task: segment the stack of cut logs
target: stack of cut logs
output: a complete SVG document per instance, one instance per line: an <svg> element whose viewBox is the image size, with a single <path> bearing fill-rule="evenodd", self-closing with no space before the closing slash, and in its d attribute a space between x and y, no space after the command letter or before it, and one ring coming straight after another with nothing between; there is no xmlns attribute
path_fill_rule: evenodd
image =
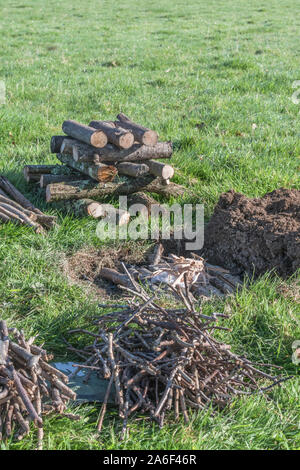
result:
<svg viewBox="0 0 300 470"><path fill-rule="evenodd" d="M5 223L10 222L31 227L33 229L38 233L43 233L44 229L48 229L54 226L56 222L56 217L44 214L37 208L18 190L13 185L6 177L0 175L0 222Z"/></svg>
<svg viewBox="0 0 300 470"><path fill-rule="evenodd" d="M97 217L103 215L104 208L92 199L100 199L106 196L136 195L136 200L131 198L131 203L142 203L150 210L152 204L157 204L156 200L142 192L162 194L168 198L172 196L183 196L185 189L179 185L169 182L175 173L172 166L162 163L156 160L170 158L172 154L172 142L158 142L158 136L156 132L133 122L122 113L117 116L118 121L91 121L88 126L69 120L64 122L62 126L65 136L53 136L51 140L51 152L56 154L62 165L27 165L24 169L24 175L27 182L39 182L41 187L46 189L46 202L62 201L70 211L88 214Z"/></svg>

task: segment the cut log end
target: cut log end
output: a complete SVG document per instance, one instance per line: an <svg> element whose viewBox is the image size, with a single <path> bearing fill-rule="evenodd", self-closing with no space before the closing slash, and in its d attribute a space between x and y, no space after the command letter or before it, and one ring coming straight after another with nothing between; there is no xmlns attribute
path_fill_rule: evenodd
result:
<svg viewBox="0 0 300 470"><path fill-rule="evenodd" d="M99 218L104 216L105 214L105 210L104 210L102 205L96 202L92 202L94 203L90 203L87 209L88 214L94 218Z"/></svg>
<svg viewBox="0 0 300 470"><path fill-rule="evenodd" d="M127 133L121 136L120 135L119 142L119 146L122 148L127 149L133 146L134 142L134 137L132 133Z"/></svg>
<svg viewBox="0 0 300 470"><path fill-rule="evenodd" d="M149 146L153 146L157 144L158 140L158 135L155 131L149 130L148 130L144 133L142 141L144 145Z"/></svg>
<svg viewBox="0 0 300 470"><path fill-rule="evenodd" d="M102 131L100 130L96 132L91 136L91 145L97 148L102 148L106 146L108 142L106 134Z"/></svg>
<svg viewBox="0 0 300 470"><path fill-rule="evenodd" d="M118 172L116 167L110 165L110 166L105 167L99 166L98 172L97 174L99 183L100 182L112 181L114 179Z"/></svg>

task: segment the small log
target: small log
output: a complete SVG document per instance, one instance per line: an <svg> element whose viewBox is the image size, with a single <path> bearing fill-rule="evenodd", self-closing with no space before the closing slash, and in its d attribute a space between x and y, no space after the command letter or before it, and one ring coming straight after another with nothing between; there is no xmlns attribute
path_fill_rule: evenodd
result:
<svg viewBox="0 0 300 470"><path fill-rule="evenodd" d="M2 205L1 204L5 204L22 212L29 217L32 221L37 222L46 227L49 228L53 226L55 219L55 217L46 215L44 214L41 215L25 209L16 202L0 194L0 207Z"/></svg>
<svg viewBox="0 0 300 470"><path fill-rule="evenodd" d="M127 179L127 181L114 183L114 182L101 183L96 185L88 181L80 181L68 183L57 183L46 186L46 201L49 202L60 200L75 199L90 198L92 199L102 197L109 195L113 196L126 195L133 193L146 188L153 180L154 176L150 175L144 177Z"/></svg>
<svg viewBox="0 0 300 470"><path fill-rule="evenodd" d="M99 274L100 277L113 283L117 285L122 285L126 287L132 287L132 285L127 275L126 274L122 274L117 271L113 269L107 268L102 268Z"/></svg>
<svg viewBox="0 0 300 470"><path fill-rule="evenodd" d="M147 146L153 146L157 144L158 140L158 134L154 131L135 123L128 118L125 114L121 113L117 115L118 121L115 122L116 125L129 130L133 133L135 140L140 143Z"/></svg>
<svg viewBox="0 0 300 470"><path fill-rule="evenodd" d="M127 225L129 222L130 218L130 214L128 211L116 208L113 206L109 204L105 204L104 206L106 213L105 215L109 217L111 219L119 226Z"/></svg>
<svg viewBox="0 0 300 470"><path fill-rule="evenodd" d="M130 162L122 162L117 164L117 169L119 174L124 175L135 177L138 177L146 174L149 173L149 169L147 165L145 164L141 164Z"/></svg>
<svg viewBox="0 0 300 470"><path fill-rule="evenodd" d="M155 193L164 196L168 199L171 197L183 197L186 193L190 193L187 189L182 186L175 183L170 182L167 186L162 179L158 178L155 178L144 190L151 193Z"/></svg>
<svg viewBox="0 0 300 470"><path fill-rule="evenodd" d="M81 174L75 175L61 175L43 174L45 175L40 175L40 180L39 180L41 188L45 188L49 184L62 182L77 181L86 179L86 175Z"/></svg>
<svg viewBox="0 0 300 470"><path fill-rule="evenodd" d="M159 162L152 160L148 160L146 163L149 169L150 173L165 180L167 180L171 179L174 175L174 169L172 166Z"/></svg>
<svg viewBox="0 0 300 470"><path fill-rule="evenodd" d="M57 136L52 136L50 143L50 149L51 153L60 153L61 146L63 142L63 140L67 137L64 135L58 135L60 136L55 135Z"/></svg>
<svg viewBox="0 0 300 470"><path fill-rule="evenodd" d="M119 128L113 127L102 121L94 121L96 120L90 122L89 126L96 129L101 130L105 133L109 142L115 145L120 148L129 149L134 143L134 135L129 131L124 130Z"/></svg>
<svg viewBox="0 0 300 470"><path fill-rule="evenodd" d="M65 138L62 143L62 145L59 153L64 154L72 156L75 162L81 162L100 163L100 159L98 155L94 153L92 153L89 155L86 154L86 148L88 147L90 152L94 152L95 150L94 148L74 139Z"/></svg>
<svg viewBox="0 0 300 470"><path fill-rule="evenodd" d="M71 199L62 202L61 207L76 216L90 216L94 218L99 218L105 216L106 212L104 206L97 202L90 199Z"/></svg>
<svg viewBox="0 0 300 470"><path fill-rule="evenodd" d="M27 182L32 182L39 181L42 174L50 173L58 166L56 165L25 165L23 171L24 177Z"/></svg>
<svg viewBox="0 0 300 470"><path fill-rule="evenodd" d="M62 145L61 153L65 153L73 156L74 160L77 161L94 162L98 160L100 162L125 162L123 161L136 162L153 159L170 158L172 155L172 142L159 142L154 146L150 147L145 145L135 144L128 149L120 149L112 144L107 144L104 148L98 149L78 141L75 139L73 144L71 140Z"/></svg>
<svg viewBox="0 0 300 470"><path fill-rule="evenodd" d="M112 181L117 174L117 170L114 166L108 165L101 163L94 164L83 162L78 162L74 161L73 157L69 155L65 154L57 154L57 158L63 163L77 170L93 179L97 181Z"/></svg>
<svg viewBox="0 0 300 470"><path fill-rule="evenodd" d="M143 212L146 216L150 215L152 206L160 206L162 210L163 210L163 208L155 199L148 195L143 192L137 192L129 195L127 200L128 206L129 207L135 204L143 205L146 208Z"/></svg>
<svg viewBox="0 0 300 470"><path fill-rule="evenodd" d="M103 148L107 143L107 138L105 133L101 130L95 130L95 129L72 120L67 120L63 122L62 129L67 135L91 145L97 148Z"/></svg>

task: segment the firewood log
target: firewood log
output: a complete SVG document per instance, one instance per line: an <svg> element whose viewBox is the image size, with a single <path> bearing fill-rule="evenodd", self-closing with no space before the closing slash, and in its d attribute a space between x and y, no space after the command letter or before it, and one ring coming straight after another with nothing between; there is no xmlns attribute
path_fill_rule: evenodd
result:
<svg viewBox="0 0 300 470"><path fill-rule="evenodd" d="M90 127L103 131L107 137L108 141L113 144L120 148L129 149L134 143L134 138L133 134L129 131L124 130L119 128L113 127L102 121L94 121L89 122Z"/></svg>
<svg viewBox="0 0 300 470"><path fill-rule="evenodd" d="M81 141L91 145L97 148L103 148L107 143L107 138L105 133L101 130L95 130L95 129L72 120L67 120L63 122L62 129L67 135L75 138Z"/></svg>
<svg viewBox="0 0 300 470"><path fill-rule="evenodd" d="M165 180L167 180L171 179L174 175L174 169L172 166L159 162L152 160L148 160L146 163L149 169L150 173Z"/></svg>
<svg viewBox="0 0 300 470"><path fill-rule="evenodd" d="M117 169L119 174L124 175L135 177L138 177L146 174L149 173L149 169L147 165L145 164L139 164L131 162L121 162L117 164Z"/></svg>
<svg viewBox="0 0 300 470"><path fill-rule="evenodd" d="M92 152L94 152L96 149L84 143L78 141L74 139L65 138L62 143L60 151L57 153L66 154L72 156L75 162L81 162L100 163L100 158L96 153L91 153L90 155L86 155L86 148L92 149Z"/></svg>
<svg viewBox="0 0 300 470"><path fill-rule="evenodd" d="M40 175L40 181L39 179L40 187L44 188L48 185L53 183L66 182L73 181L86 180L86 175L81 174L75 175L63 175L43 174L45 175Z"/></svg>
<svg viewBox="0 0 300 470"><path fill-rule="evenodd" d="M170 158L172 155L172 142L159 142L154 146L150 147L145 145L135 144L128 149L120 149L112 144L107 144L104 148L98 149L78 141L79 140L74 140L74 142L68 140L64 143L63 141L60 153L65 153L73 156L75 161L85 161L94 162L96 157L98 157L100 162L122 162L126 161L133 162L137 162L147 160L165 158Z"/></svg>
<svg viewBox="0 0 300 470"><path fill-rule="evenodd" d="M120 113L117 117L119 119L115 123L116 125L129 130L133 133L135 140L140 143L147 146L155 146L158 141L158 136L156 132L149 129L133 122L124 114Z"/></svg>
<svg viewBox="0 0 300 470"><path fill-rule="evenodd" d="M66 135L54 135L56 136L52 136L50 143L50 149L51 153L60 153L61 146L63 141L66 137ZM72 139L71 137L68 138Z"/></svg>
<svg viewBox="0 0 300 470"><path fill-rule="evenodd" d="M27 182L32 182L39 181L42 174L50 173L58 166L56 165L25 165L23 171L24 177Z"/></svg>
<svg viewBox="0 0 300 470"><path fill-rule="evenodd" d="M78 162L74 161L73 157L69 155L65 154L57 154L57 158L63 163L75 169L84 174L97 181L112 181L117 174L117 170L114 166L108 165L101 163L97 163L95 164L83 162Z"/></svg>
<svg viewBox="0 0 300 470"><path fill-rule="evenodd" d="M103 205L91 199L72 199L66 200L60 202L56 204L58 207L63 209L70 213L75 215L77 217L86 216L90 216L94 218L99 218L105 216L106 213L105 208Z"/></svg>
<svg viewBox="0 0 300 470"><path fill-rule="evenodd" d="M135 192L137 193L129 194L127 202L129 208L131 205L138 204L144 206L145 210L142 212L147 216L151 214L151 210L152 206L160 206L162 213L164 210L163 206L160 205L158 201L157 201L152 197L143 192Z"/></svg>
<svg viewBox="0 0 300 470"><path fill-rule="evenodd" d="M76 199L89 198L98 198L110 195L114 196L127 195L138 191L144 189L152 182L154 177L151 175L145 177L133 178L126 178L127 181L111 182L95 184L88 181L82 181L67 183L57 183L48 185L46 189L46 201L50 202L58 200Z"/></svg>

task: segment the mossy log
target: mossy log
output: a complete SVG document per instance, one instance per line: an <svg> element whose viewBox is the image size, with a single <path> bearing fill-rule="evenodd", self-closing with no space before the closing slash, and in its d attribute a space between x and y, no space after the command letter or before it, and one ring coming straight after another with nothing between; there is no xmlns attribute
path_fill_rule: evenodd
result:
<svg viewBox="0 0 300 470"><path fill-rule="evenodd" d="M90 181L79 181L68 183L57 183L48 185L46 189L46 201L49 202L59 200L91 198L101 198L109 195L113 196L126 195L145 189L153 180L153 175L146 175L148 176L137 178L126 178L125 181L110 182L95 184Z"/></svg>

